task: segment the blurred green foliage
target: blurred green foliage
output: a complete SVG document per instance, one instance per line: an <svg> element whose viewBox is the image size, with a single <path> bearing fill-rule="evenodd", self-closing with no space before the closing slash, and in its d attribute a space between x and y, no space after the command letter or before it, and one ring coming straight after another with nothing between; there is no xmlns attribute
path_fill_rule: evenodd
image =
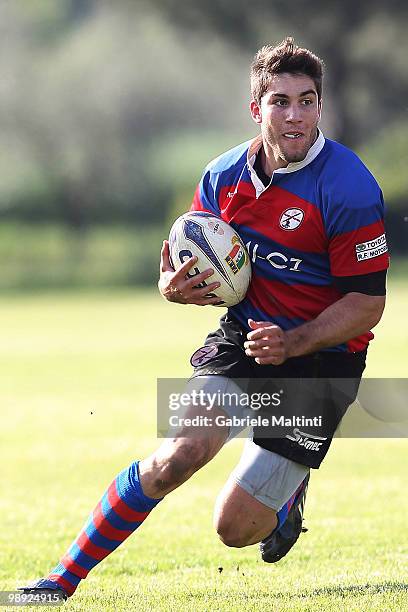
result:
<svg viewBox="0 0 408 612"><path fill-rule="evenodd" d="M137 4L122 2L116 4L62 1L59 10L50 2L37 0L34 4L42 10L37 14L23 2L0 4L0 69L1 73L0 102L3 111L0 116L0 159L3 170L0 176L0 205L3 218L20 218L34 220L61 220L77 228L98 222L117 221L149 224L163 220L173 200L178 171L185 172L181 165L176 171L175 180L166 170L169 154L159 146L162 138L177 134L204 131L208 125L226 130L236 129L246 115L246 100L231 113L231 96L219 95L218 88L228 71L231 90L235 91L242 78L238 67L230 68L231 53L220 40L208 45L205 37L182 36L159 15L151 11L141 12ZM198 178L199 168L193 168L189 179L192 186ZM73 5L88 7L88 11L66 10ZM246 69L248 62L245 56L238 64Z"/></svg>
<svg viewBox="0 0 408 612"><path fill-rule="evenodd" d="M370 141L359 149L359 154L381 185L387 201L395 208L403 210L408 214L408 180L407 175L408 153L408 123L404 117L400 117L397 121L394 117L394 122L378 130Z"/></svg>
<svg viewBox="0 0 408 612"><path fill-rule="evenodd" d="M118 283L130 278L141 283L156 265L158 240L150 240L138 255L130 246L132 236L166 235L172 220L189 207L194 188L206 163L226 149L257 134L249 115L249 62L261 44L278 42L286 35L293 34L299 44L310 47L323 57L327 66L323 127L325 134L352 146L362 157L382 185L389 212L390 241L397 252L407 250L407 183L405 166L408 161L408 122L406 108L408 38L404 35L408 9L400 0L390 0L386 11L379 0L331 2L298 0L295 4L265 0L210 0L204 4L181 0L59 0L18 0L0 3L0 218L5 224L3 236L24 236L24 250L29 253L31 223L35 234L32 257L3 258L3 278L14 276L16 284L81 283L93 275L75 270L73 253L89 244L92 252L100 253L103 235L109 253L118 239L116 266ZM36 253L40 234L45 242L51 226L61 263L47 273ZM145 262L133 277L129 271L137 262ZM113 276L94 271L100 282ZM25 228L22 235L15 232L16 223Z"/></svg>
<svg viewBox="0 0 408 612"><path fill-rule="evenodd" d="M117 226L100 226L87 230L80 231L57 224L45 224L35 225L19 223L0 224L0 259L1 263L0 290L14 290L60 288L68 287L150 285L157 282L159 273L159 256L162 240L166 237L160 229Z"/></svg>

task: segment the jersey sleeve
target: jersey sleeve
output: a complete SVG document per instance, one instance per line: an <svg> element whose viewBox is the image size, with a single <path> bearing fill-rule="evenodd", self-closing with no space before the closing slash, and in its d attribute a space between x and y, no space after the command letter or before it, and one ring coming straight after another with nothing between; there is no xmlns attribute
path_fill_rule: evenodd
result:
<svg viewBox="0 0 408 612"><path fill-rule="evenodd" d="M216 196L211 174L210 170L206 170L196 188L190 210L193 211L207 211L220 216L220 211L218 202Z"/></svg>
<svg viewBox="0 0 408 612"><path fill-rule="evenodd" d="M387 269L389 265L389 261L384 222L384 205L382 193L374 178L365 168L358 173L354 172L349 176L342 176L343 182L334 183L332 191L328 193L326 204L326 232L328 239L328 249L332 276L339 277L365 275Z"/></svg>
<svg viewBox="0 0 408 612"><path fill-rule="evenodd" d="M373 296L386 296L386 280L387 270L380 270L378 271L363 275L345 276L334 276L333 279L334 284L339 291L344 295L351 292L357 292Z"/></svg>

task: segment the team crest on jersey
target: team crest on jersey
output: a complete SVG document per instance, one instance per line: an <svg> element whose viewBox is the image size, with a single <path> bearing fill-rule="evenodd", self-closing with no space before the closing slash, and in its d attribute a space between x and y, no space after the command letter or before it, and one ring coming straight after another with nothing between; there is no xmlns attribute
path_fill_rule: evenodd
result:
<svg viewBox="0 0 408 612"><path fill-rule="evenodd" d="M215 343L211 345L206 345L197 349L191 357L190 362L193 367L197 367L201 366L211 360L218 352L218 347Z"/></svg>
<svg viewBox="0 0 408 612"><path fill-rule="evenodd" d="M301 224L304 218L304 211L299 208L290 208L285 210L282 214L280 218L279 224L282 229L287 230L294 230L298 228Z"/></svg>
<svg viewBox="0 0 408 612"><path fill-rule="evenodd" d="M232 237L232 243L233 247L226 257L225 260L228 265L231 269L234 274L237 274L244 265L246 261L246 254L245 250L237 237Z"/></svg>

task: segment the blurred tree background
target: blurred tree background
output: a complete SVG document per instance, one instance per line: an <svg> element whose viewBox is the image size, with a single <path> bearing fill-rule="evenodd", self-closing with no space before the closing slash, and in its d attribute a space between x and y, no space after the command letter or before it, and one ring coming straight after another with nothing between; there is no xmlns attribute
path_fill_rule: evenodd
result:
<svg viewBox="0 0 408 612"><path fill-rule="evenodd" d="M388 227L393 253L402 254L408 250L407 164L408 160L408 71L407 4L392 0L385 5L377 0L335 2L214 0L203 2L169 0L0 0L0 249L2 265L0 289L50 286L147 284L156 282L159 247L173 219L189 207L191 196L204 164L227 148L255 136L256 128L249 118L249 64L256 50L263 44L280 42L286 35L293 35L299 45L309 47L324 59L327 70L322 127L326 135L354 148L381 183L388 206Z"/></svg>

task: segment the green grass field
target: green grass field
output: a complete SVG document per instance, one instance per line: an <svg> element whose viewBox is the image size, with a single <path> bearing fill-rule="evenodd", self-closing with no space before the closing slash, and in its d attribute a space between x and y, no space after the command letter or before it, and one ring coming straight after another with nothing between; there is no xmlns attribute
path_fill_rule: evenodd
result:
<svg viewBox="0 0 408 612"><path fill-rule="evenodd" d="M216 325L219 310L168 305L152 292L101 292L54 293L7 296L1 299L0 386L1 412L0 589L13 590L17 584L43 575L54 565L75 536L100 495L119 470L156 448L156 377L188 376L190 354L201 344L207 330ZM212 528L212 511L215 498L239 455L243 440L233 441L210 464L157 507L141 529L89 576L63 610L72 611L241 610L408 611L407 465L408 440L336 440L322 468L312 474L306 510L307 532L287 557L274 567L261 563L256 546L240 550L223 547ZM408 288L399 280L391 284L389 304L371 351L366 376L407 377L408 333L403 323L408 309Z"/></svg>

